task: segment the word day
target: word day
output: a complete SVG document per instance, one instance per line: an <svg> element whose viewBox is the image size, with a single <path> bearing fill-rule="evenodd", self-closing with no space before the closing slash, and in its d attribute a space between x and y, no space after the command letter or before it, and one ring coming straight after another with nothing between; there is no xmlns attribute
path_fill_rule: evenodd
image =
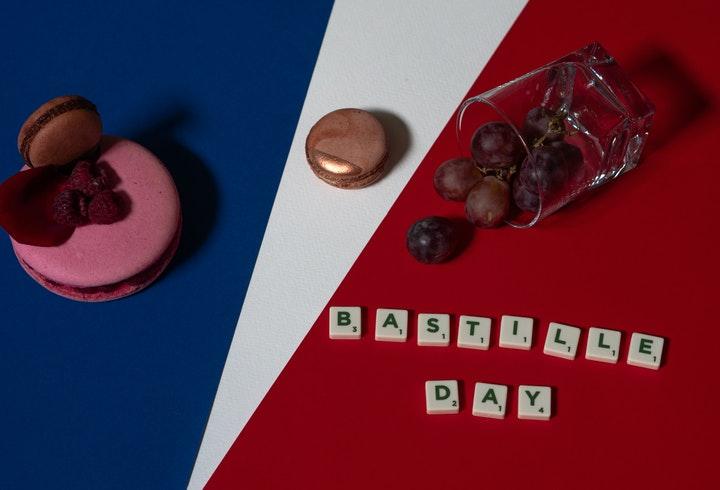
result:
<svg viewBox="0 0 720 490"><path fill-rule="evenodd" d="M508 392L508 386L504 385L479 382L475 384L472 411L473 416L501 419L505 418ZM518 400L517 415L519 419L536 420L549 420L551 416L551 388L546 386L519 385L518 390ZM459 393L457 380L432 380L425 383L426 410L427 414L454 414L459 413Z"/></svg>
<svg viewBox="0 0 720 490"><path fill-rule="evenodd" d="M629 344L626 361L630 365L656 370L661 366L664 342L662 337L633 331ZM588 331L584 357L589 360L615 364L619 361L622 332L603 328L592 327ZM579 349L582 330L574 326L551 322L545 339L543 352L547 355L574 360ZM534 319L526 317L503 315L500 324L499 347L505 348L529 350L533 344ZM460 315L457 328L457 347L487 350L490 346L491 318ZM417 344L421 346L450 346L450 315L421 313L417 315ZM408 310L388 309L381 308L376 310L375 341L406 342L408 335ZM360 339L362 331L361 307L330 307L329 318L329 335L331 339Z"/></svg>

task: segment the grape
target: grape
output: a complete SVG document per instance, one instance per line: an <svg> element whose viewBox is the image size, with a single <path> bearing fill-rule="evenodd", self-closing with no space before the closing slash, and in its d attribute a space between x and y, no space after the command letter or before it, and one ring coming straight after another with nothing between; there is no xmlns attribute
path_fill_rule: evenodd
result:
<svg viewBox="0 0 720 490"><path fill-rule="evenodd" d="M539 197L536 191L528 188L518 179L516 178L513 183L512 189L513 193L513 199L516 206L522 210L533 212L536 212L539 206Z"/></svg>
<svg viewBox="0 0 720 490"><path fill-rule="evenodd" d="M567 180L568 176L568 167L566 163L563 151L558 148L550 146L542 146L532 150L531 155L523 163L517 178L526 188L535 192L544 194L552 192L563 186Z"/></svg>
<svg viewBox="0 0 720 490"><path fill-rule="evenodd" d="M504 181L492 176L486 176L469 192L466 202L465 209L467 219L476 226L485 227L493 227L502 223L508 215L510 198L508 184Z"/></svg>
<svg viewBox="0 0 720 490"><path fill-rule="evenodd" d="M513 199L519 208L528 211L536 211L539 204L539 194L549 195L561 189L577 171L581 166L583 162L582 152L576 146L560 141L555 141L546 146L535 148L531 153L531 157L525 160L513 184Z"/></svg>
<svg viewBox="0 0 720 490"><path fill-rule="evenodd" d="M446 161L437 168L434 177L434 186L439 195L447 200L463 201L472 187L482 178L482 174L474 161L466 158L457 158Z"/></svg>
<svg viewBox="0 0 720 490"><path fill-rule="evenodd" d="M524 151L521 140L510 125L502 122L489 122L477 129L472 138L471 143L471 152L474 159L481 167L490 168L504 168L509 167L516 163L521 157Z"/></svg>
<svg viewBox="0 0 720 490"><path fill-rule="evenodd" d="M452 256L456 249L458 244L458 233L455 226L449 219L433 216L424 218L414 223L408 231L406 241L407 248L411 255L420 262L428 264L433 264L443 262Z"/></svg>
<svg viewBox="0 0 720 490"><path fill-rule="evenodd" d="M564 133L564 125L561 117L544 107L540 106L532 109L527 113L523 129L523 135L530 144L534 144L542 138L542 143L550 143L556 141L562 140Z"/></svg>
<svg viewBox="0 0 720 490"><path fill-rule="evenodd" d="M572 173L580 167L583 162L583 156L581 151L578 147L563 141L557 141L548 145L559 150L562 154L568 169L568 173Z"/></svg>

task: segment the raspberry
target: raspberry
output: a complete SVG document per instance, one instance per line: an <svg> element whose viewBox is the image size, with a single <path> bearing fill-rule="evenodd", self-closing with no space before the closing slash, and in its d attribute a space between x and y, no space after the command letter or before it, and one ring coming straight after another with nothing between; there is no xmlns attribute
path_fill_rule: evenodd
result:
<svg viewBox="0 0 720 490"><path fill-rule="evenodd" d="M92 164L88 161L79 161L74 167L65 185L66 189L76 190L80 191L84 187L89 184L93 177L92 172Z"/></svg>
<svg viewBox="0 0 720 490"><path fill-rule="evenodd" d="M88 207L88 214L90 222L98 224L110 224L122 219L122 203L118 194L110 190L103 190L96 194L91 200Z"/></svg>
<svg viewBox="0 0 720 490"><path fill-rule="evenodd" d="M116 185L115 178L113 172L110 168L106 162L99 161L95 163L94 168L94 174L96 179L99 179L103 186L103 190L106 189L110 189Z"/></svg>
<svg viewBox="0 0 720 490"><path fill-rule="evenodd" d="M108 187L108 179L105 171L89 161L79 161L74 168L64 187L66 189L78 190L87 196L91 197Z"/></svg>
<svg viewBox="0 0 720 490"><path fill-rule="evenodd" d="M99 177L95 177L82 189L83 193L90 197L91 197L102 191L106 189L103 179Z"/></svg>
<svg viewBox="0 0 720 490"><path fill-rule="evenodd" d="M87 219L87 204L85 196L80 191L69 189L61 192L56 196L53 202L53 220L60 224L70 226L77 226L86 223Z"/></svg>

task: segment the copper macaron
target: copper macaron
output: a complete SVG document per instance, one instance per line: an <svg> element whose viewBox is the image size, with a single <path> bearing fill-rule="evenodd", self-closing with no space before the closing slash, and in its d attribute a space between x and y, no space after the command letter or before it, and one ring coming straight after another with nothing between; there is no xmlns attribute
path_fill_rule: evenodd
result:
<svg viewBox="0 0 720 490"><path fill-rule="evenodd" d="M382 176L388 153L388 144L385 131L379 120L369 112L360 109L346 108L331 112L321 118L311 129L306 140L306 157L313 172L322 180L333 186L346 189L362 188L371 184Z"/></svg>

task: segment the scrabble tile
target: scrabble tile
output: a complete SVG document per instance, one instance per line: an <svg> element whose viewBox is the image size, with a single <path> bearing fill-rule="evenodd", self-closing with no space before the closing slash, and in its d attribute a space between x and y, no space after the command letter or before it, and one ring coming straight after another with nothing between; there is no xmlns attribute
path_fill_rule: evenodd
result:
<svg viewBox="0 0 720 490"><path fill-rule="evenodd" d="M448 346L450 334L450 318L448 314L419 314L418 317L417 344L423 346Z"/></svg>
<svg viewBox="0 0 720 490"><path fill-rule="evenodd" d="M532 344L533 326L533 318L503 315L501 319L501 324L499 346L506 348L529 350Z"/></svg>
<svg viewBox="0 0 720 490"><path fill-rule="evenodd" d="M507 400L507 395L508 389L506 385L492 384L477 382L475 386L472 414L476 416L501 419L505 417Z"/></svg>
<svg viewBox="0 0 720 490"><path fill-rule="evenodd" d="M425 385L426 399L426 410L427 414L454 414L459 412L459 395L458 382L455 380L442 380L440 381L426 381Z"/></svg>
<svg viewBox="0 0 720 490"><path fill-rule="evenodd" d="M407 340L408 320L408 311L396 309L377 309L376 316L375 340L382 341L389 341L404 342Z"/></svg>
<svg viewBox="0 0 720 490"><path fill-rule="evenodd" d="M662 337L655 336L634 332L631 337L627 363L634 366L643 367L651 369L658 369L661 365L664 340Z"/></svg>
<svg viewBox="0 0 720 490"><path fill-rule="evenodd" d="M361 335L361 307L330 307L329 312L329 335L331 339L360 339Z"/></svg>
<svg viewBox="0 0 720 490"><path fill-rule="evenodd" d="M491 325L491 318L461 315L459 319L457 343L458 347L479 349L486 350L489 348L489 340Z"/></svg>
<svg viewBox="0 0 720 490"><path fill-rule="evenodd" d="M518 419L541 420L549 420L551 416L551 388L546 386L520 385L518 389Z"/></svg>
<svg viewBox="0 0 720 490"><path fill-rule="evenodd" d="M621 338L621 332L602 328L593 327L589 329L585 357L590 360L616 364L619 357Z"/></svg>
<svg viewBox="0 0 720 490"><path fill-rule="evenodd" d="M576 327L557 323L551 322L548 329L543 352L547 355L559 357L571 360L575 359L581 333L581 329Z"/></svg>

